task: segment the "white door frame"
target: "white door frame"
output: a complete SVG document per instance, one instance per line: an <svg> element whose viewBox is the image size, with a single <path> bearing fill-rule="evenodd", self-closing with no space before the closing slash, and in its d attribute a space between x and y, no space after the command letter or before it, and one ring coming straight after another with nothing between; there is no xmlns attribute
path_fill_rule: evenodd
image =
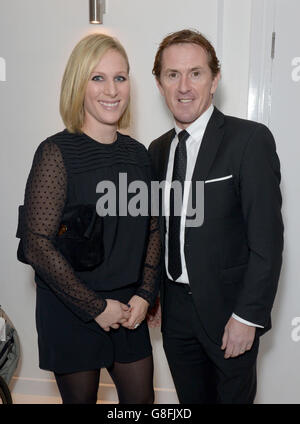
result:
<svg viewBox="0 0 300 424"><path fill-rule="evenodd" d="M273 65L272 50L274 49L273 32L275 35L275 22L276 0L252 0L251 28L250 41L250 54L249 77L248 104L248 119L260 122L269 125L271 113L271 105L272 69Z"/></svg>
<svg viewBox="0 0 300 424"><path fill-rule="evenodd" d="M220 62L221 63L222 63L223 55L223 39L224 19L224 0L218 0L217 5L217 35L216 50L217 56Z"/></svg>

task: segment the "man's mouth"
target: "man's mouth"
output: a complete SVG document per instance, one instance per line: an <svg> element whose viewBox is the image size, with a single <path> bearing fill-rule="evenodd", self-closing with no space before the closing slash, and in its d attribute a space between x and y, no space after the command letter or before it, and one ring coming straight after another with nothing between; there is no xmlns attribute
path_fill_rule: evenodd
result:
<svg viewBox="0 0 300 424"><path fill-rule="evenodd" d="M192 99L178 99L178 102L185 104L190 103L194 100Z"/></svg>

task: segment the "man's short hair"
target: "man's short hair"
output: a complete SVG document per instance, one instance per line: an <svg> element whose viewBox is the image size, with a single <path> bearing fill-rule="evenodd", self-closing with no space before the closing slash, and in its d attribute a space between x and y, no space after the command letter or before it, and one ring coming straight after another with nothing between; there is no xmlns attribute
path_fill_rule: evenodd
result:
<svg viewBox="0 0 300 424"><path fill-rule="evenodd" d="M162 65L162 58L163 52L166 48L176 44L186 43L195 44L200 46L207 52L208 58L208 64L214 78L220 71L220 63L216 55L215 49L209 41L199 32L195 30L184 29L170 34L163 39L159 46L158 50L156 54L153 68L152 72L159 81L161 73Z"/></svg>

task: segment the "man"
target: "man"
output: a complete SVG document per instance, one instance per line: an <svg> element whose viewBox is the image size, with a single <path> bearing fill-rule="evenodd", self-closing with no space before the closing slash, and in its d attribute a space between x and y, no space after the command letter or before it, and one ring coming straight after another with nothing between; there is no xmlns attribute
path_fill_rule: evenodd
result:
<svg viewBox="0 0 300 424"><path fill-rule="evenodd" d="M264 125L224 115L211 104L220 78L220 67L214 48L199 32L184 30L170 35L163 40L156 55L153 71L158 87L175 120L175 128L153 141L149 150L158 181L166 181L164 196L165 217L160 214L161 234L165 247L165 282L161 290L163 344L180 403L253 403L256 391L256 361L260 336L271 327L270 314L276 292L281 267L283 243L283 227L281 215L280 166L272 134ZM189 200L201 195L200 185L196 186L196 181L204 181L204 219L201 226L186 226ZM174 190L169 187L173 181L179 181L183 186L186 181L191 181L191 186L185 185L182 200L181 216L176 216Z"/></svg>

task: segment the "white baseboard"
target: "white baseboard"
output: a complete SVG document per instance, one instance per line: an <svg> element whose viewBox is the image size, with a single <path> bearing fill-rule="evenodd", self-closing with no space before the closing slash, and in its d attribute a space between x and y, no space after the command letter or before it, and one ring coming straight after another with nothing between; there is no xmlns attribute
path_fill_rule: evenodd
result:
<svg viewBox="0 0 300 424"><path fill-rule="evenodd" d="M59 392L56 383L55 379L18 377L13 377L10 386L11 391L13 396L22 398L22 395L29 396L34 400L34 396L56 398L54 399L60 398ZM118 403L118 399L114 384L106 383L100 383L98 395L98 400L102 403ZM154 388L155 392L155 404L164 403L174 404L178 403L177 397L174 389L166 388Z"/></svg>

